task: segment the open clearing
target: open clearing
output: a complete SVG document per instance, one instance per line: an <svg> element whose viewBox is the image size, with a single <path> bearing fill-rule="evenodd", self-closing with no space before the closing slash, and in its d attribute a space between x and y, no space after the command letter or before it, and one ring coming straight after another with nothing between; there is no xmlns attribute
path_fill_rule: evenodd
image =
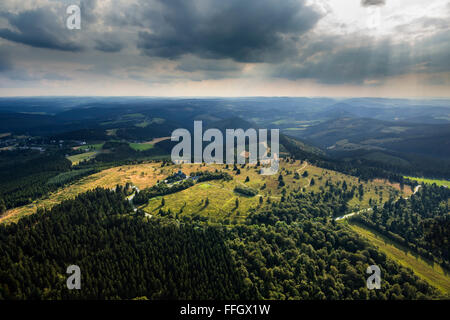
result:
<svg viewBox="0 0 450 320"><path fill-rule="evenodd" d="M95 151L90 151L92 152L86 152L79 154L73 155L66 158L72 162L72 165L76 165L83 161L88 160L94 158L97 154L99 152Z"/></svg>
<svg viewBox="0 0 450 320"><path fill-rule="evenodd" d="M35 201L31 204L9 210L0 218L0 222L15 222L22 216L31 214L36 212L37 208L50 208L64 200L73 198L79 194L97 188L95 187L113 188L118 184L123 185L128 182L132 183L142 189L154 185L158 179L164 178L166 174L160 174L160 163L148 163L150 164L132 165L126 165L107 169L89 176L85 177L74 183L66 186L50 194L46 197Z"/></svg>
<svg viewBox="0 0 450 320"><path fill-rule="evenodd" d="M359 186L358 178L349 176L333 171L313 166L305 162L301 164L298 160L293 163L281 161L279 173L272 175L259 175L259 168L247 165L243 169L239 164L240 174L236 174L231 165L228 169L223 165L211 165L207 166L191 165L175 165L171 167L188 173L197 168L212 170L218 169L227 172L234 178L230 181L216 180L199 183L190 188L177 193L164 196L164 206L162 206L162 197L157 197L150 200L148 204L141 207L146 213L154 215L158 214L159 210L168 211L179 216L197 214L207 217L212 221L227 220L239 222L252 212L252 209L257 209L268 205L268 201L280 201L283 189L287 191L313 192L320 192L328 180L335 184L346 182L349 189L353 186ZM349 201L349 208L353 211L370 207L368 200L372 199L372 206L376 203L383 203L391 197L410 195L411 191L408 187L402 192L394 186L388 184L383 180L364 182L364 195L362 199L355 197ZM258 194L253 197L244 196L233 191L236 186L246 186L257 190ZM284 188L279 188L278 177L281 172L285 184ZM295 171L300 175L299 179L294 178ZM311 186L311 179L315 180L315 184ZM307 176L303 177L305 171L309 172ZM264 199L260 205L260 197ZM239 203L236 208L236 198ZM250 181L245 182L248 176ZM205 206L207 198L209 203Z"/></svg>
<svg viewBox="0 0 450 320"><path fill-rule="evenodd" d="M170 140L172 138L170 137L161 137L157 138L154 138L154 139L150 141L144 142L146 144L155 144L162 141L166 140Z"/></svg>
<svg viewBox="0 0 450 320"><path fill-rule="evenodd" d="M405 178L409 178L408 179L417 181L420 183L422 182L428 184L432 184L434 183L439 186L445 186L450 187L450 181L446 180L432 179L422 178L405 176Z"/></svg>
<svg viewBox="0 0 450 320"><path fill-rule="evenodd" d="M145 143L129 143L129 146L133 149L137 151L143 151L148 150L153 148L153 144Z"/></svg>
<svg viewBox="0 0 450 320"><path fill-rule="evenodd" d="M385 237L377 232L359 224L353 222L348 224L351 229L363 237L367 239L388 257L398 263L410 269L418 276L444 293L450 294L450 274L446 274L442 268L437 264L428 261L422 258L415 253L405 247L400 245Z"/></svg>
<svg viewBox="0 0 450 320"><path fill-rule="evenodd" d="M255 208L259 206L259 197L263 197L263 205L267 205L268 197L272 201L278 201L281 197L283 188L288 192L292 191L309 192L320 192L328 180L335 184L346 182L349 188L359 185L358 178L349 176L336 172L316 167L306 163L281 161L279 173L271 176L264 176L259 174L259 169L248 165L243 168L239 165L241 173L237 176L231 165L227 170L225 165L211 165L187 164L169 165L162 167L160 162L120 166L108 169L83 178L27 205L9 210L0 218L0 222L15 222L22 216L34 213L40 207L48 209L64 200L73 198L79 194L98 187L113 188L118 184L124 185L128 182L137 186L140 190L154 185L168 176L180 170L187 174L200 170L223 170L232 176L234 180L226 182L221 180L203 182L183 191L164 196L165 200L164 212L170 209L172 213L191 214L197 214L208 217L213 220L232 219L241 220ZM391 197L397 196L400 191L382 181L371 181L363 183L365 196L361 199L357 196L349 202L350 212L359 209L370 207L368 199L372 199L372 204L386 201ZM233 188L244 185L258 190L258 195L250 197L235 193ZM161 198L155 198L142 208L148 213L155 214L160 210ZM278 185L278 177L281 172L285 185L282 189ZM294 179L294 172L299 172L300 179ZM301 176L305 171L309 171L307 177ZM315 179L315 184L311 185L311 178ZM236 209L236 198L240 203ZM210 203L205 206L206 197ZM251 181L245 182L247 175Z"/></svg>

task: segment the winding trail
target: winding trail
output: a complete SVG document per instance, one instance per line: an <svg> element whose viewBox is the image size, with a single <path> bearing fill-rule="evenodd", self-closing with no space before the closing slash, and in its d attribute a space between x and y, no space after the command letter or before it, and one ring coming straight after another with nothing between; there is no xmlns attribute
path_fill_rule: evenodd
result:
<svg viewBox="0 0 450 320"><path fill-rule="evenodd" d="M340 221L338 220L346 219L352 216L366 212L374 210L371 208L367 208L365 209L364 209L354 212L335 218L335 221Z"/></svg>
<svg viewBox="0 0 450 320"><path fill-rule="evenodd" d="M335 221L337 221L349 218L355 215L370 211L371 211L374 209L371 207L364 209L354 212L335 218ZM417 193L421 187L421 185L417 185L414 190L413 195ZM406 197L405 200L409 199L409 197ZM399 200L398 198L397 202Z"/></svg>
<svg viewBox="0 0 450 320"><path fill-rule="evenodd" d="M134 190L133 194L132 194L126 198L130 203L133 207L133 211L135 212L137 211L137 207L134 205L133 200L137 193L141 192L140 191L138 187L134 185L133 185L130 187Z"/></svg>

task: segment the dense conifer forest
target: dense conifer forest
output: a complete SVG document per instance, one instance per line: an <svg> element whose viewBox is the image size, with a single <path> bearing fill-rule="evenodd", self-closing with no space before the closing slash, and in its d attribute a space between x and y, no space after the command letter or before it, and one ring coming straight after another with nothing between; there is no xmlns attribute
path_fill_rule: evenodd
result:
<svg viewBox="0 0 450 320"><path fill-rule="evenodd" d="M381 207L375 207L374 210L352 218L353 220L364 224L375 229L390 238L403 244L412 249L421 255L442 264L448 270L450 270L450 213L449 209L450 189L434 185L424 185L420 191L407 200L403 199L394 202L392 201L386 203Z"/></svg>
<svg viewBox="0 0 450 320"><path fill-rule="evenodd" d="M60 153L53 153L46 155L41 155L37 152L23 151L14 151L10 153L1 152L0 161L0 214L5 210L30 203L33 200L46 194L51 191L56 190L63 182L59 179L55 179L59 174L70 171L71 167L71 163ZM70 177L66 175L65 180L66 183L78 177L74 175ZM92 171L86 171L82 174L92 173Z"/></svg>
<svg viewBox="0 0 450 320"><path fill-rule="evenodd" d="M126 200L126 188L118 187L116 191L97 189L81 195L73 200L67 200L47 211L41 210L36 214L23 218L16 224L0 225L0 299L129 299L139 297L154 299L336 299L418 299L435 297L437 292L406 269L392 262L359 237L327 217L327 211L332 204L316 205L318 195L309 197L289 196L284 201L273 205L272 215L263 212L241 225L213 225L195 218L184 217L180 220L167 216L149 218L139 211L134 214L130 202ZM365 269L372 264L380 265L383 276L383 290L368 290L365 284L366 278ZM80 265L82 277L82 290L67 290L65 269L72 264Z"/></svg>

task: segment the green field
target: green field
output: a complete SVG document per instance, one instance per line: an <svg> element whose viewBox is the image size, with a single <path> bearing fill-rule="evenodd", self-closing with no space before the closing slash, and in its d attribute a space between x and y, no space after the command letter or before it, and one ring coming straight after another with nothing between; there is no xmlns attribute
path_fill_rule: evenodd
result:
<svg viewBox="0 0 450 320"><path fill-rule="evenodd" d="M145 115L141 113L130 113L132 114L127 114L123 115L123 118L129 119L144 118L145 118Z"/></svg>
<svg viewBox="0 0 450 320"><path fill-rule="evenodd" d="M196 164L172 165L161 167L161 163L153 163L121 166L107 169L80 179L80 180L28 205L8 210L0 220L9 222L16 221L19 217L34 213L39 206L49 208L62 201L97 187L111 188L118 184L123 185L128 182L137 186L142 190L153 185L180 170L187 174L200 170L221 170L230 174L234 180L229 181L215 180L198 183L190 188L174 194L164 196L165 201L164 212L170 210L173 214L186 215L198 214L214 221L221 221L240 222L255 209L269 205L266 200L275 201L280 201L284 188L288 192L319 192L329 180L336 185L346 182L349 188L359 185L357 178L297 161L293 163L281 161L279 173L271 176L264 176L259 174L259 169L248 165L244 169L239 166L241 173L237 175L231 166L227 169L225 165L210 165L204 166ZM353 211L369 207L369 198L378 203L383 202L400 193L399 189L385 181L377 180L363 183L364 187L364 195L361 199L357 196L349 202L349 210ZM161 197L150 200L143 208L148 214L157 215L161 207ZM246 186L257 190L258 195L250 197L234 192L235 186ZM95 156L97 152L89 152L69 157L74 163ZM280 172L286 185L282 188L279 187L278 178ZM406 196L411 193L410 188L405 188L401 195ZM300 175L299 179L294 178L295 171ZM315 184L311 185L311 178L315 178ZM308 171L308 177L303 176L304 171ZM259 204L261 195L264 203ZM247 175L251 181L245 182ZM236 198L240 202L236 208ZM207 197L209 204L205 205Z"/></svg>
<svg viewBox="0 0 450 320"><path fill-rule="evenodd" d="M298 127L300 128L295 127L292 127L284 129L287 131L302 131L306 129L304 128Z"/></svg>
<svg viewBox="0 0 450 320"><path fill-rule="evenodd" d="M115 136L117 132L118 129L107 129L106 132L107 135L110 136Z"/></svg>
<svg viewBox="0 0 450 320"><path fill-rule="evenodd" d="M234 182L212 181L197 184L190 188L174 194L164 196L165 201L165 205L161 206L162 197L157 197L153 198L149 201L148 205L144 206L144 211L148 213L154 214L161 209L165 211L169 210L173 213L187 214L188 215L197 214L209 217L211 221L217 221L227 219L227 218L239 221L247 216L250 209L259 207L259 196L251 197L245 197L233 191ZM236 207L236 199L238 199L238 207ZM208 198L208 204L205 202Z"/></svg>
<svg viewBox="0 0 450 320"><path fill-rule="evenodd" d="M137 151L143 151L148 150L153 148L153 144L145 143L129 143L129 146L133 149Z"/></svg>
<svg viewBox="0 0 450 320"><path fill-rule="evenodd" d="M94 158L97 154L99 152L95 151L91 151L93 152L85 152L80 154L74 155L68 157L66 158L72 162L72 165L76 165L85 160L88 160Z"/></svg>
<svg viewBox="0 0 450 320"><path fill-rule="evenodd" d="M94 144L84 145L79 147L78 150L84 150L97 151L101 150L104 144L105 143L97 143L99 144Z"/></svg>
<svg viewBox="0 0 450 320"><path fill-rule="evenodd" d="M229 181L216 180L199 183L190 188L177 193L164 196L165 207L161 207L161 197L151 199L148 204L141 208L146 212L153 215L158 213L160 209L179 215L186 215L197 214L207 217L213 221L227 219L239 221L251 213L252 209L258 209L271 204L266 201L280 201L283 189L289 192L318 192L325 187L327 180L331 181L335 184L341 184L345 181L350 188L358 185L358 179L347 175L313 166L307 163L300 164L297 160L295 163L282 162L279 174L268 176L260 175L258 169L248 165L244 168L240 168L241 173L237 175L230 166L227 170L224 166L218 165L201 167L195 166L206 170L213 170L218 169L227 172L232 176L233 180ZM412 192L407 187L403 192L386 182L380 180L364 183L364 194L363 198L355 197L349 201L349 210L354 211L370 207L368 199L372 199L372 205L376 203L383 203L391 197L406 196ZM257 190L258 194L254 197L250 197L234 192L236 186L246 186ZM167 173L175 172L179 169L188 174L194 167L177 165L165 167ZM278 185L278 178L280 172L286 185L282 189ZM300 179L294 179L294 172L300 173ZM306 169L308 176L303 178L302 174ZM315 184L311 185L311 178L315 179ZM236 198L240 202L236 208ZM210 204L205 206L206 198ZM264 199L260 205L260 197ZM247 176L250 181L245 182Z"/></svg>
<svg viewBox="0 0 450 320"><path fill-rule="evenodd" d="M420 183L432 184L434 183L439 186L445 186L450 187L450 181L446 180L432 179L424 178L412 177L408 176L404 176L404 178L408 178L408 179L417 181Z"/></svg>
<svg viewBox="0 0 450 320"><path fill-rule="evenodd" d="M441 291L446 294L450 294L450 274L446 274L442 268L437 264L435 264L419 256L405 247L400 245L385 237L377 232L359 224L353 222L348 224L350 228L361 236L367 239L389 258L402 265L410 269L418 276Z"/></svg>
<svg viewBox="0 0 450 320"><path fill-rule="evenodd" d="M151 122L146 120L144 121L143 121L134 125L137 127L144 128L151 124Z"/></svg>

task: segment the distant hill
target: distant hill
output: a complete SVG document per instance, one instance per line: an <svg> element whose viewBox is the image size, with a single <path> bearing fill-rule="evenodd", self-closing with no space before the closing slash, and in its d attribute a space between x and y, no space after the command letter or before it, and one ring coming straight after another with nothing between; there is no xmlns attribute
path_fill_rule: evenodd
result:
<svg viewBox="0 0 450 320"><path fill-rule="evenodd" d="M329 152L357 150L357 149L376 150L389 150L393 151L415 153L439 157L450 156L450 148L447 147L450 140L450 125L413 124L404 122L391 122L365 118L339 118L322 123L318 125L309 127L298 134L306 140L325 149Z"/></svg>
<svg viewBox="0 0 450 320"><path fill-rule="evenodd" d="M233 118L229 118L213 122L208 125L207 128L214 128L218 129L223 132L227 129L241 129L246 130L250 128L258 129L258 125L249 121L247 121L239 117L231 117Z"/></svg>

